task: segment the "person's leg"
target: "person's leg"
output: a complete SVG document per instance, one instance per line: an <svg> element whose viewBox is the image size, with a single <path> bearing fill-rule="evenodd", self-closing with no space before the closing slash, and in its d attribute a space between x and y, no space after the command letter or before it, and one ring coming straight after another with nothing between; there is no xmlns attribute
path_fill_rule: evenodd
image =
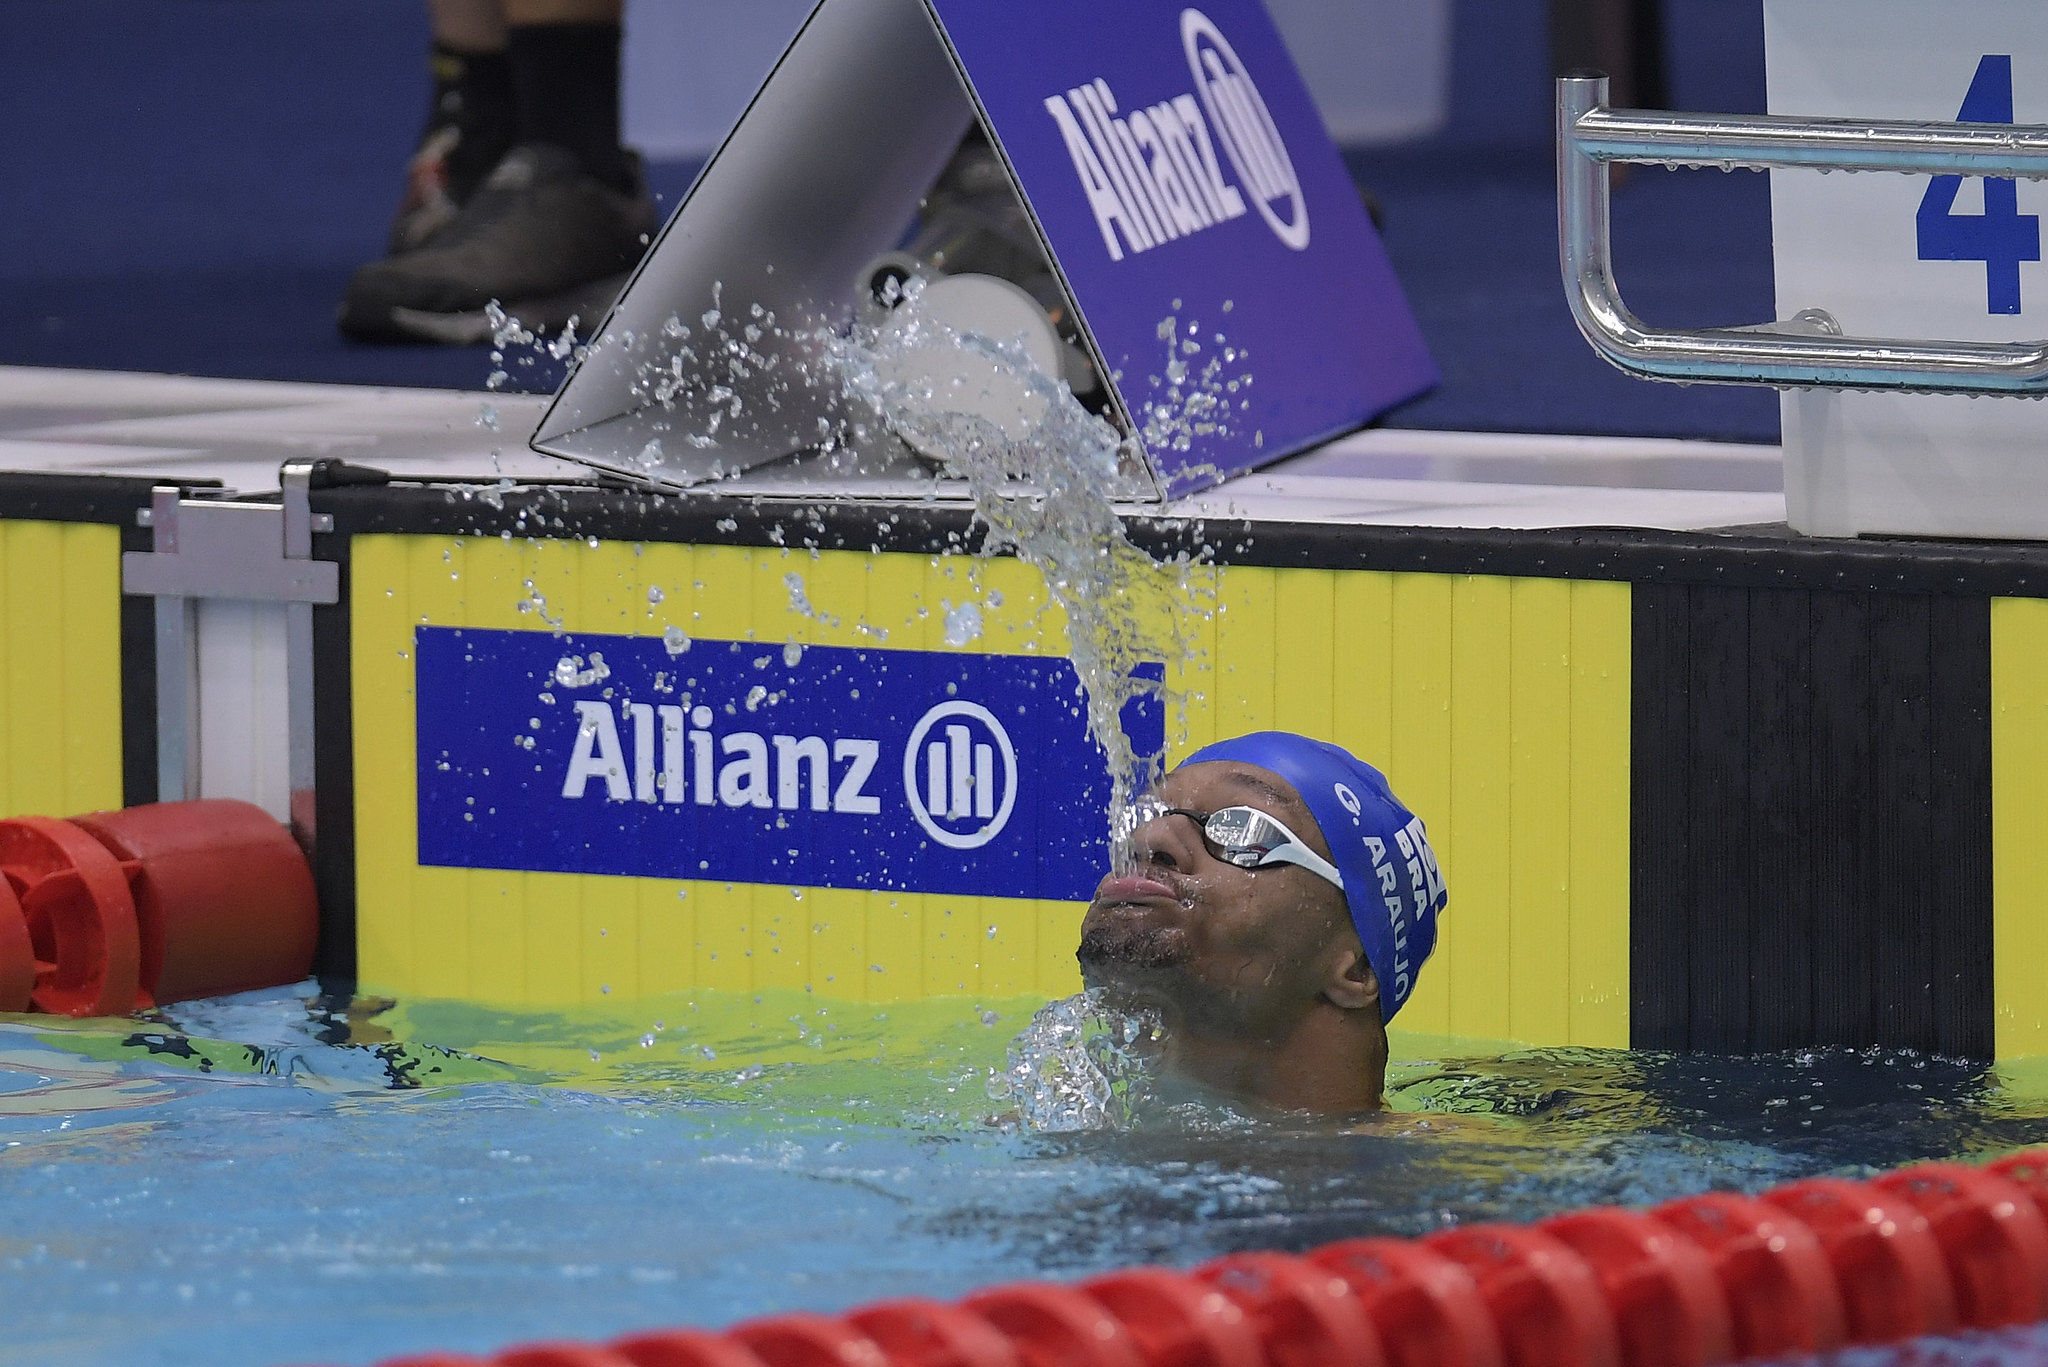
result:
<svg viewBox="0 0 2048 1367"><path fill-rule="evenodd" d="M619 94L621 0L502 0L505 72L511 112L508 146L455 216L424 245L361 268L350 283L338 320L343 333L362 340L476 342L491 335L488 307L494 300L535 331L554 331L573 317L590 326L605 311L657 224L636 157L620 144ZM435 0L437 35L451 48L455 41L488 42L498 33L475 0Z"/></svg>
<svg viewBox="0 0 2048 1367"><path fill-rule="evenodd" d="M427 0L435 42L460 52L471 53L502 52L506 46L507 7L499 0Z"/></svg>
<svg viewBox="0 0 2048 1367"><path fill-rule="evenodd" d="M1656 0L1551 0L1549 17L1553 75L1581 69L1598 69L1610 76L1613 105L1618 108L1662 108L1666 101L1661 7Z"/></svg>
<svg viewBox="0 0 2048 1367"><path fill-rule="evenodd" d="M498 0L428 0L433 37L430 59L433 87L425 126L408 168L407 192L392 227L388 250L395 254L420 247L446 227L512 143L517 129L504 13Z"/></svg>
<svg viewBox="0 0 2048 1367"><path fill-rule="evenodd" d="M636 183L636 169L620 143L620 57L622 0L503 0L510 72L521 143L548 143L573 152L587 173L618 190L630 193Z"/></svg>

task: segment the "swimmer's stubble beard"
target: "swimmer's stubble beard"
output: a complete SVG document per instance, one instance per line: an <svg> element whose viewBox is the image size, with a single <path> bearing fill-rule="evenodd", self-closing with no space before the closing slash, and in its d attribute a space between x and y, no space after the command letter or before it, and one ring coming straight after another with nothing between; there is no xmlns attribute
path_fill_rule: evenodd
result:
<svg viewBox="0 0 2048 1367"><path fill-rule="evenodd" d="M1086 987L1103 992L1104 1004L1119 1011L1157 1012L1161 1025L1156 1055L1161 1083L1170 1091L1182 1089L1256 1107L1359 1115L1379 1110L1386 1059L1384 1033L1361 1061L1356 1087L1349 1067L1333 1080L1317 1061L1329 1053L1312 1042L1319 1029L1335 1023L1331 1018L1311 1023L1308 1036L1285 1030L1279 1038L1255 1026L1237 991L1199 979L1187 970L1192 950L1184 939L1155 927L1140 928L1113 923L1086 931L1077 954ZM1311 1008L1311 1016L1330 1018L1333 1010Z"/></svg>

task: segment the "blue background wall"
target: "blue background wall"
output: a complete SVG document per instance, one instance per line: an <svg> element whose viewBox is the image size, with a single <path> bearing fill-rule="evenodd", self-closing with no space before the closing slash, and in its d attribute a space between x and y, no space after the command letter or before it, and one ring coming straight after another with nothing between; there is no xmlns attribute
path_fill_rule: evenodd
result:
<svg viewBox="0 0 2048 1367"><path fill-rule="evenodd" d="M351 266L378 251L424 106L426 24L420 0L9 0L0 97L0 362L479 388L490 368L481 349L359 349L333 334L332 311ZM1355 151L1353 166L1386 207L1388 245L1447 378L1441 391L1394 416L1395 424L1776 439L1776 398L1764 392L1650 386L1610 371L1575 334L1556 278L1548 68L1542 6L1533 0L1455 0L1449 120L1427 141ZM1673 323L1757 322L1772 312L1767 187L1761 176L1642 171L1620 191L1615 208L1624 288L1646 317ZM1674 103L1690 109L1762 109L1761 0L1667 0ZM696 167L672 160L652 166L654 187L671 208Z"/></svg>

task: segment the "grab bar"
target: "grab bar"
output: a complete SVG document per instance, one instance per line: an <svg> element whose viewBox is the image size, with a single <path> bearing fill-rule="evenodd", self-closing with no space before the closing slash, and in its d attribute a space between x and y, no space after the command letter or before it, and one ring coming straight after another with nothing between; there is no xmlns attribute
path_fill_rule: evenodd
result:
<svg viewBox="0 0 2048 1367"><path fill-rule="evenodd" d="M1803 310L1790 321L1731 328L1655 329L1638 320L1621 297L1612 269L1609 162L1754 169L1791 168L2048 179L2048 127L1728 115L1686 115L1610 109L1607 77L1588 75L1559 78L1557 106L1560 262L1566 293L1579 328L1595 351L1624 372L1665 381L1925 392L2004 394L2048 394L2048 341L2010 343L1847 337L1831 315L1818 308Z"/></svg>

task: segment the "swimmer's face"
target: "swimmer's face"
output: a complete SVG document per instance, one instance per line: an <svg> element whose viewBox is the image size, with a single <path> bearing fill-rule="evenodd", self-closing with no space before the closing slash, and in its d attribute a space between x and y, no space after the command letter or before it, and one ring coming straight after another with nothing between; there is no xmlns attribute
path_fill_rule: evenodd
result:
<svg viewBox="0 0 2048 1367"><path fill-rule="evenodd" d="M1133 836L1134 867L1127 874L1114 871L1102 881L1084 920L1078 956L1087 984L1123 989L1185 1017L1251 1035L1278 1035L1325 994L1337 959L1362 957L1340 890L1311 871L1288 863L1247 870L1227 863L1209 849L1194 818L1169 814L1145 823ZM1207 813L1230 806L1247 805L1274 816L1327 860L1331 853L1309 809L1287 781L1264 769L1230 760L1184 765L1161 781L1154 793L1169 806Z"/></svg>

